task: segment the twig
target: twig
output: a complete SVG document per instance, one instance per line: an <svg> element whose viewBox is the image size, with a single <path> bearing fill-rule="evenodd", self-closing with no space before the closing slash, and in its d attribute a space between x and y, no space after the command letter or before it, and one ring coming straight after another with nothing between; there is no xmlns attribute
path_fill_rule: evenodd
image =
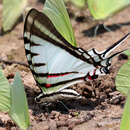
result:
<svg viewBox="0 0 130 130"><path fill-rule="evenodd" d="M10 61L4 60L0 58L0 62L2 62L6 64L10 64L8 65L13 64L17 64L22 65L28 67L29 67L29 65L23 62L15 61Z"/></svg>

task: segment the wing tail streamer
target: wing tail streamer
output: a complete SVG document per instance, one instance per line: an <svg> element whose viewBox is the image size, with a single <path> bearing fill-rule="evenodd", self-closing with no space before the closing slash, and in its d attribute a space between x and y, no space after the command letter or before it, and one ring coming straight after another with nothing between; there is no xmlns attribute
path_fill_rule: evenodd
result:
<svg viewBox="0 0 130 130"><path fill-rule="evenodd" d="M130 33L127 34L122 38L116 42L107 49L102 53L102 57L106 57L105 58L114 50L123 43L123 41L127 39L130 35Z"/></svg>

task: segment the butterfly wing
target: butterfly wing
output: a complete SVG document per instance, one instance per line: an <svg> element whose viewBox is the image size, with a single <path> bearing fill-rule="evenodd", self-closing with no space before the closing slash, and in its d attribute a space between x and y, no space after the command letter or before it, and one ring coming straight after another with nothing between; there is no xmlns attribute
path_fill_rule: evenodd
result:
<svg viewBox="0 0 130 130"><path fill-rule="evenodd" d="M64 38L56 29L52 22L51 21L45 14L38 11L34 9L31 9L28 14L25 21L24 32L24 40L26 53L29 65L36 81L42 90L44 94L49 94L55 92L60 91L69 86L78 82L80 82L89 79L96 78L92 76L95 76L108 73L111 62L112 57L113 57L121 52L116 53L109 57L109 53L114 50L117 46L121 44L123 40L129 36L130 34L128 34L120 40L101 53L96 51L97 50L93 49L86 51L81 48L77 48L73 46L67 41Z"/></svg>
<svg viewBox="0 0 130 130"><path fill-rule="evenodd" d="M47 16L39 12L34 9L32 9L28 14L25 21L24 34L24 40L26 53L29 65L36 81L38 84L42 89L44 93L49 93L57 91L59 91L62 89L80 81L83 81L89 71L95 69L95 68L91 63L90 65L91 61L83 56L81 56L76 52L74 50L78 49L74 47L65 40L57 31ZM89 62L84 62L87 61Z"/></svg>

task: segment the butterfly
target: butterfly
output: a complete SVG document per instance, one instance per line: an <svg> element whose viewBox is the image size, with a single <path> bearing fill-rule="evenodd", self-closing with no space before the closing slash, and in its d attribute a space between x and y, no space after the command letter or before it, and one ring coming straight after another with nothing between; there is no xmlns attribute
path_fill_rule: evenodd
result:
<svg viewBox="0 0 130 130"><path fill-rule="evenodd" d="M109 54L126 39L130 33L125 36L102 52L98 52L95 48L86 51L83 48L77 47L72 46L57 30L52 22L47 15L34 9L31 9L28 13L25 20L24 29L24 42L27 59L32 73L37 84L41 90L41 93L36 97L36 101L39 103L44 103L55 102L56 100L67 99L78 99L82 97L81 95L72 89L68 89L68 87L74 84L81 82L95 79L100 75L104 75L108 73L111 65L111 62L112 58L122 52L117 52L111 55Z"/></svg>

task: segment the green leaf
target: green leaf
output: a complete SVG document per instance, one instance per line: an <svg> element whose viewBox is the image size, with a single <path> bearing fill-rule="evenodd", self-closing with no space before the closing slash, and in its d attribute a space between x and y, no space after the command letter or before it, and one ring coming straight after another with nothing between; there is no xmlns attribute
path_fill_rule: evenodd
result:
<svg viewBox="0 0 130 130"><path fill-rule="evenodd" d="M124 52L126 55L130 56L130 50L128 50Z"/></svg>
<svg viewBox="0 0 130 130"><path fill-rule="evenodd" d="M56 28L60 33L68 42L74 46L78 45L76 43L76 42L72 28L72 27L67 11L64 4L63 0L47 0L45 3L43 10L43 11L51 20Z"/></svg>
<svg viewBox="0 0 130 130"><path fill-rule="evenodd" d="M88 7L90 12L96 21L97 20L101 20L106 19L106 18L111 16L115 14L120 11L126 7L130 4L130 0L87 0L88 3Z"/></svg>
<svg viewBox="0 0 130 130"><path fill-rule="evenodd" d="M15 122L21 129L25 130L30 126L29 115L28 110L28 106L26 97L24 89L24 85L22 83L21 78L19 74L20 73L16 73L16 76L15 76L13 84L10 86L12 86L11 89L11 108L9 114L11 117Z"/></svg>
<svg viewBox="0 0 130 130"><path fill-rule="evenodd" d="M130 88L130 60L128 60L128 62L123 65L119 71L116 77L116 82L117 90L118 90L122 93L126 95L127 95L128 91Z"/></svg>
<svg viewBox="0 0 130 130"><path fill-rule="evenodd" d="M2 72L2 70L0 67L0 111L4 112L8 112L10 108L10 86L7 79L5 77Z"/></svg>
<svg viewBox="0 0 130 130"><path fill-rule="evenodd" d="M3 32L5 32L9 31L13 28L21 14L22 14L25 7L27 3L27 0L3 0L3 11L2 24L2 28Z"/></svg>
<svg viewBox="0 0 130 130"><path fill-rule="evenodd" d="M130 88L128 94L128 95L125 105L122 119L121 121L120 130L130 130Z"/></svg>
<svg viewBox="0 0 130 130"><path fill-rule="evenodd" d="M70 0L73 4L80 8L81 8L85 7L87 0Z"/></svg>

